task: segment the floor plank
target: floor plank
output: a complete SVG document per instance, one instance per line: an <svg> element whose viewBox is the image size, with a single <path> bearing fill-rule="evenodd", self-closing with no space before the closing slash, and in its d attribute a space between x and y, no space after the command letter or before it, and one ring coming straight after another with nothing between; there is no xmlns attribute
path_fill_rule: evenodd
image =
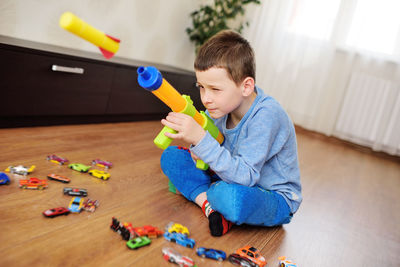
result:
<svg viewBox="0 0 400 267"><path fill-rule="evenodd" d="M249 226L236 226L225 236L218 238L210 236L206 219L199 208L182 197L168 192L167 180L160 170L159 159L162 151L153 145L152 140L161 128L159 121L143 122L0 129L0 169L4 170L9 165L37 165L36 170L29 177L45 178L48 173L57 173L71 178L72 182L66 186L88 188L89 197L100 200L100 207L93 213L85 212L50 219L42 217L41 212L49 208L68 205L71 198L62 194L63 184L49 180L49 188L42 191L18 189L18 181L24 176L10 175L12 182L9 186L0 186L0 266L100 266L170 266L161 255L161 247L170 246L193 258L199 266L233 266L228 261L221 263L198 257L194 250L172 244L161 238L153 240L152 245L133 251L129 250L122 239L109 228L112 216L137 226L149 224L162 228L171 220L188 226L197 246L211 247L231 253L240 247L249 244L259 248L268 261L268 266L278 266L277 256L285 255L302 266L397 266L400 261L400 165L397 161L356 150L337 142L330 142L303 131L298 132L299 155L302 178L304 202L290 224L280 227L268 228ZM44 160L49 153L68 158L71 162L90 163L91 159L100 158L112 161L115 166L110 170L111 176L110 181L103 181Z"/></svg>

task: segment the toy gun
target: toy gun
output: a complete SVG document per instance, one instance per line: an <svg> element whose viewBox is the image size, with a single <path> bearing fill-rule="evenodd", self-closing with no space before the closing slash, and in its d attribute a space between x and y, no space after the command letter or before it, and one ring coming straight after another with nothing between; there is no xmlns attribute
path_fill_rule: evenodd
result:
<svg viewBox="0 0 400 267"><path fill-rule="evenodd" d="M224 137L219 130L214 124L211 118L210 118L202 111L198 112L194 106L192 101L188 95L182 95L173 88L162 76L160 72L156 68L151 66L147 67L140 66L137 71L139 85L151 92L172 109L172 111L186 114L193 117L195 121L207 131L221 144L224 142ZM176 131L166 126L165 126L153 141L160 149L166 149L172 141L172 139L164 135L165 132L176 133ZM204 170L208 169L208 165L199 159L196 164L197 168Z"/></svg>
<svg viewBox="0 0 400 267"><path fill-rule="evenodd" d="M61 27L82 38L98 47L105 58L109 59L118 51L119 47L120 40L109 35L105 34L82 20L70 12L66 12L61 15L59 23Z"/></svg>

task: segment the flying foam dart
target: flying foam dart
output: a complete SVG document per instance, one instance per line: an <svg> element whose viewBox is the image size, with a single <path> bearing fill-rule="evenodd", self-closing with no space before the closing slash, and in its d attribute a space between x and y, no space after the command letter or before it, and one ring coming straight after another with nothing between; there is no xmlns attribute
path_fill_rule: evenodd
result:
<svg viewBox="0 0 400 267"><path fill-rule="evenodd" d="M193 102L188 95L182 95L171 86L162 76L160 72L156 68L151 66L147 67L140 66L137 71L138 75L138 83L147 90L150 91L168 106L175 112L183 113L193 117L195 121L207 131L221 144L224 142L224 137L219 130L214 124L211 118L210 118L202 111L198 112L193 105ZM160 149L166 149L172 141L172 139L164 135L165 132L177 133L172 129L166 126L163 129L154 140L154 142ZM196 164L197 168L204 170L208 168L207 164L200 160L198 160Z"/></svg>
<svg viewBox="0 0 400 267"><path fill-rule="evenodd" d="M104 33L93 27L76 16L70 12L66 12L61 15L59 23L61 27L95 45L99 48L105 58L109 59L118 51L119 47L120 40Z"/></svg>

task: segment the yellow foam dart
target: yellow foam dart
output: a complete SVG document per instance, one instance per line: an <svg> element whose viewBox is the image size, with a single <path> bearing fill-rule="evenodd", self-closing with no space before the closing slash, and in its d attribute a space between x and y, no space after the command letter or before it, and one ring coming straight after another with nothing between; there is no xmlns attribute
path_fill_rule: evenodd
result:
<svg viewBox="0 0 400 267"><path fill-rule="evenodd" d="M211 118L210 118L202 111L198 112L194 106L192 101L188 95L182 95L166 81L155 67L150 66L148 67L139 67L137 71L138 75L138 81L141 86L147 90L151 91L156 96L175 112L183 113L193 117L195 121L207 131L221 144L224 142L224 137L219 130L214 124ZM166 149L172 141L172 139L165 136L165 132L177 133L166 125L153 141L160 149ZM195 165L200 169L207 169L209 166L199 159Z"/></svg>
<svg viewBox="0 0 400 267"><path fill-rule="evenodd" d="M76 35L93 44L99 48L105 58L109 59L118 51L119 47L120 40L104 33L90 25L72 13L70 12L66 12L61 15L59 22L60 26L66 30Z"/></svg>

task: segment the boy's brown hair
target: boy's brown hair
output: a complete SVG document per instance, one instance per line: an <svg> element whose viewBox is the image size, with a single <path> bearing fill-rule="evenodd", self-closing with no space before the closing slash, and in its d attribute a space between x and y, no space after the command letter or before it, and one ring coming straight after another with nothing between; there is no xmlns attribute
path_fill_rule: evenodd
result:
<svg viewBox="0 0 400 267"><path fill-rule="evenodd" d="M223 30L212 37L200 47L194 63L195 70L200 71L205 71L212 67L223 68L227 71L233 81L238 85L247 77L252 77L255 81L255 66L254 53L248 41L239 34L230 30Z"/></svg>

